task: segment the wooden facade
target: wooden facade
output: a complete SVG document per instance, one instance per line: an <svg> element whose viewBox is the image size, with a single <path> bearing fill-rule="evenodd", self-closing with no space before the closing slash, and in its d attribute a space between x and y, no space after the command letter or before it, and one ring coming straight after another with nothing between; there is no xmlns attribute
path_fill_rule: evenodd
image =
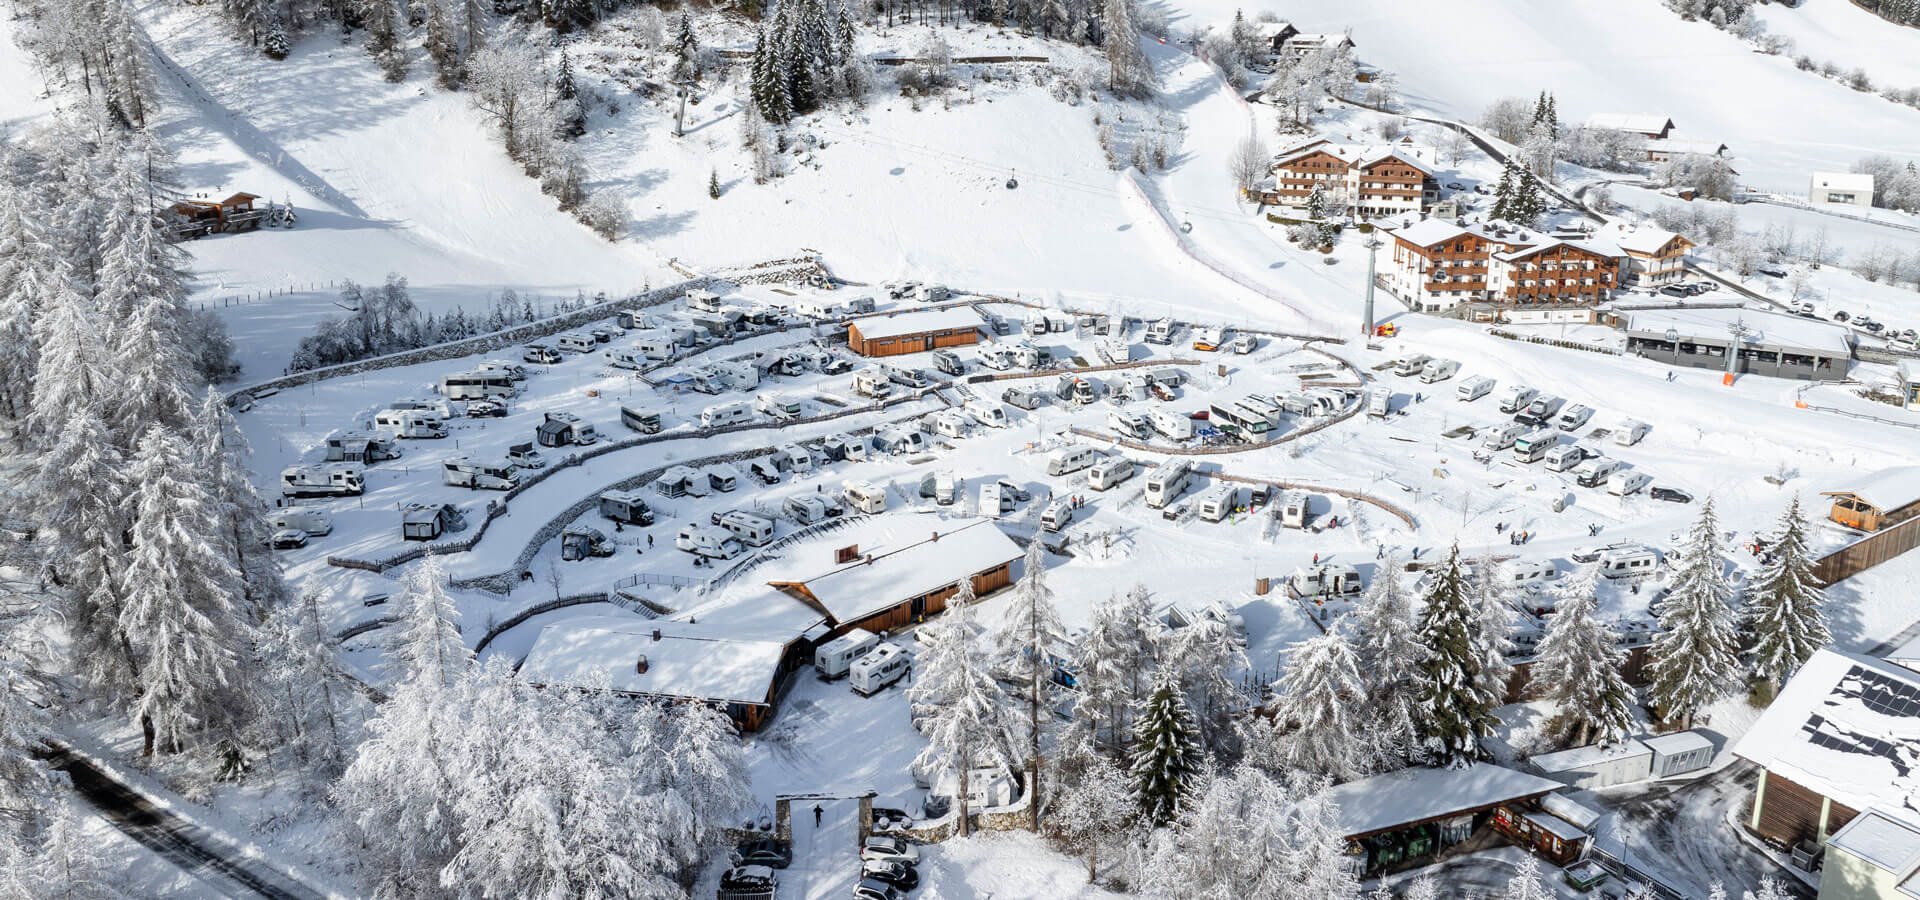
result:
<svg viewBox="0 0 1920 900"><path fill-rule="evenodd" d="M1525 249L1506 254L1495 261L1499 273L1496 299L1507 304L1520 305L1555 304L1593 304L1607 299L1616 285L1618 259L1571 243L1553 242L1534 249Z"/></svg>
<svg viewBox="0 0 1920 900"><path fill-rule="evenodd" d="M1812 574L1821 586L1828 586L1885 562L1920 546L1920 518L1909 518L1904 521L1832 552L1816 561L1812 568Z"/></svg>
<svg viewBox="0 0 1920 900"><path fill-rule="evenodd" d="M1651 250L1622 249L1627 254L1628 268L1622 275L1623 282L1651 286L1659 286L1672 283L1684 277L1684 257L1696 244L1683 236L1675 234L1661 247Z"/></svg>
<svg viewBox="0 0 1920 900"><path fill-rule="evenodd" d="M863 336L858 321L848 325L848 345L852 351L863 356L882 357L924 352L939 348L973 345L979 342L978 327L946 328L901 335L892 335L870 338Z"/></svg>
<svg viewBox="0 0 1920 900"><path fill-rule="evenodd" d="M1358 167L1353 176L1354 187L1352 205L1364 216L1381 216L1422 210L1430 201L1438 198L1438 183L1422 168L1397 156L1390 154Z"/></svg>
<svg viewBox="0 0 1920 900"><path fill-rule="evenodd" d="M1799 843L1821 843L1857 816L1859 812L1769 770L1764 770L1755 793L1754 806L1749 822L1750 830L1764 838L1789 849Z"/></svg>
<svg viewBox="0 0 1920 900"><path fill-rule="evenodd" d="M1316 185L1331 196L1344 192L1349 166L1346 160L1325 149L1317 149L1277 163L1273 166L1274 188L1261 198L1264 203L1304 208Z"/></svg>
<svg viewBox="0 0 1920 900"><path fill-rule="evenodd" d="M1362 218L1420 212L1438 197L1438 182L1403 151L1389 150L1364 160L1357 155L1366 151L1357 148L1332 146L1323 140L1296 150L1290 155L1281 157L1271 166L1272 184L1260 192L1259 201L1265 204L1304 208L1317 187L1331 200L1345 205Z"/></svg>
<svg viewBox="0 0 1920 900"><path fill-rule="evenodd" d="M829 638L860 628L875 633L895 630L924 620L945 610L948 600L958 593L958 582L916 597L907 598L895 605L852 622L838 624L829 634ZM1011 563L1007 562L972 576L975 594L982 597L1012 584Z"/></svg>
<svg viewBox="0 0 1920 900"><path fill-rule="evenodd" d="M1848 491L1833 491L1822 494L1833 499L1829 514L1830 521L1862 531L1878 532L1920 516L1920 499L1892 509L1882 509L1858 494Z"/></svg>

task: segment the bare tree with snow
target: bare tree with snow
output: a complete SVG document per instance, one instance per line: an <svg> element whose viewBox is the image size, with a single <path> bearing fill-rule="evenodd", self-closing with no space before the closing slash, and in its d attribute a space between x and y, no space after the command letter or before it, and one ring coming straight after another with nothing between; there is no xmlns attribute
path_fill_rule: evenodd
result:
<svg viewBox="0 0 1920 900"><path fill-rule="evenodd" d="M1005 715L1001 691L993 679L978 629L973 622L974 606L955 606L925 627L925 646L917 663L918 677L907 693L914 720L927 739L927 745L915 759L914 766L928 773L950 768L957 780L957 795L954 800L959 816L959 832L964 836L972 832L967 798L972 770L983 766L1006 765L1012 761L1009 749L1004 745ZM1026 790L1036 806L1035 783L1030 781Z"/></svg>
<svg viewBox="0 0 1920 900"><path fill-rule="evenodd" d="M1055 691L1053 677L1055 661L1067 646L1067 632L1054 605L1053 594L1046 582L1046 550L1041 541L1035 540L1029 544L1020 579L1005 610L996 639L996 670L1005 674L1018 686L1016 696L1027 708L1028 749L1025 762L1029 771L1028 792L1037 792L1041 777L1042 708L1048 704ZM1030 827L1039 829L1039 804L1032 803Z"/></svg>

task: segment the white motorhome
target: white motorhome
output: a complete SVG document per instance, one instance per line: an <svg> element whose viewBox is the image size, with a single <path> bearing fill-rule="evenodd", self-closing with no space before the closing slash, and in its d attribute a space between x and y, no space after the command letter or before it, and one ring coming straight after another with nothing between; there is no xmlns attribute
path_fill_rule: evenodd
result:
<svg viewBox="0 0 1920 900"><path fill-rule="evenodd" d="M1549 429L1541 429L1519 436L1513 443L1512 447L1514 456L1517 461L1530 464L1541 460L1558 445L1560 434L1556 431Z"/></svg>
<svg viewBox="0 0 1920 900"><path fill-rule="evenodd" d="M1074 517L1074 508L1069 500L1063 498L1052 501L1043 511L1041 518L1041 527L1048 532L1058 532L1071 523Z"/></svg>
<svg viewBox="0 0 1920 900"><path fill-rule="evenodd" d="M1225 341L1225 329L1218 326L1208 326L1200 328L1195 334L1192 343L1192 348L1197 351L1208 352L1216 352Z"/></svg>
<svg viewBox="0 0 1920 900"><path fill-rule="evenodd" d="M1113 338L1102 338L1096 342L1096 353L1106 364L1117 365L1132 362L1134 358L1132 346L1123 339Z"/></svg>
<svg viewBox="0 0 1920 900"><path fill-rule="evenodd" d="M1607 481L1607 489L1610 494L1623 497L1633 495L1648 487L1651 483L1651 476L1642 472L1632 470L1614 471Z"/></svg>
<svg viewBox="0 0 1920 900"><path fill-rule="evenodd" d="M1565 399L1549 395L1537 396L1522 412L1516 414L1515 420L1523 423L1543 427L1549 426L1565 405Z"/></svg>
<svg viewBox="0 0 1920 900"><path fill-rule="evenodd" d="M1529 589L1554 579L1559 574L1556 565L1550 560L1532 560L1516 559L1507 562L1498 567L1499 579L1511 588Z"/></svg>
<svg viewBox="0 0 1920 900"><path fill-rule="evenodd" d="M815 461L811 451L796 443L789 443L776 448L773 457L773 463L779 469L792 472L796 477L809 474L815 470Z"/></svg>
<svg viewBox="0 0 1920 900"><path fill-rule="evenodd" d="M1189 417L1157 408L1146 411L1146 419L1151 429L1162 436L1175 441L1186 441L1194 436L1193 422Z"/></svg>
<svg viewBox="0 0 1920 900"><path fill-rule="evenodd" d="M1599 573L1605 578L1621 578L1648 575L1657 570L1659 563L1659 555L1648 547L1625 547L1611 549L1602 554L1599 560Z"/></svg>
<svg viewBox="0 0 1920 900"><path fill-rule="evenodd" d="M1099 462L1089 469L1088 484L1092 490L1104 491L1130 479L1136 472L1136 464L1131 460L1124 457L1110 457Z"/></svg>
<svg viewBox="0 0 1920 900"><path fill-rule="evenodd" d="M1636 444L1645 437L1650 430L1650 426L1645 422L1633 419L1626 419L1621 421L1613 433L1614 442L1620 446L1631 446Z"/></svg>
<svg viewBox="0 0 1920 900"><path fill-rule="evenodd" d="M1321 563L1296 572L1288 580L1287 586L1289 593L1298 598L1313 600L1357 596L1365 588L1361 578L1355 567L1328 563Z"/></svg>
<svg viewBox="0 0 1920 900"><path fill-rule="evenodd" d="M711 487L721 492L731 492L737 489L739 482L739 472L729 464L725 463L719 463L706 468L704 472Z"/></svg>
<svg viewBox="0 0 1920 900"><path fill-rule="evenodd" d="M685 295L687 309L711 313L720 311L723 305L721 296L715 292L709 290L696 288L688 290Z"/></svg>
<svg viewBox="0 0 1920 900"><path fill-rule="evenodd" d="M1397 358L1392 364L1392 370L1396 375L1409 377L1419 375L1432 358L1427 354L1413 353Z"/></svg>
<svg viewBox="0 0 1920 900"><path fill-rule="evenodd" d="M543 343L532 343L523 348L523 361L530 363L551 365L562 362L562 357L558 351L550 345Z"/></svg>
<svg viewBox="0 0 1920 900"><path fill-rule="evenodd" d="M1221 522L1239 506L1240 490L1238 486L1227 484L1219 484L1211 487L1198 498L1196 512L1198 517L1207 522Z"/></svg>
<svg viewBox="0 0 1920 900"><path fill-rule="evenodd" d="M505 372L513 381L525 381L528 376L528 372L524 364L513 362L509 360L492 359L483 361L475 367L475 371L482 372Z"/></svg>
<svg viewBox="0 0 1920 900"><path fill-rule="evenodd" d="M1592 408L1584 405L1576 404L1567 408L1560 413L1556 421L1557 427L1565 431L1573 431L1583 426L1592 416L1594 412Z"/></svg>
<svg viewBox="0 0 1920 900"><path fill-rule="evenodd" d="M647 526L651 525L654 520L653 512L640 491L629 491L611 490L602 493L598 498L598 511L601 515L620 523Z"/></svg>
<svg viewBox="0 0 1920 900"><path fill-rule="evenodd" d="M301 465L285 468L282 473L282 494L293 497L326 496L349 496L362 494L364 487L364 470L358 464L328 463L315 465Z"/></svg>
<svg viewBox="0 0 1920 900"><path fill-rule="evenodd" d="M1589 457L1585 448L1575 444L1555 445L1544 454L1545 468L1553 472L1566 472L1579 465Z"/></svg>
<svg viewBox="0 0 1920 900"><path fill-rule="evenodd" d="M638 370L646 368L653 362L646 354L636 348L618 349L620 348L606 350L607 363L612 367Z"/></svg>
<svg viewBox="0 0 1920 900"><path fill-rule="evenodd" d="M847 504L858 512L872 514L884 512L887 504L885 490L867 481L849 481L844 484L844 493Z"/></svg>
<svg viewBox="0 0 1920 900"><path fill-rule="evenodd" d="M727 531L718 527L690 524L680 527L675 539L675 548L701 557L729 559L739 554L742 549L740 543Z"/></svg>
<svg viewBox="0 0 1920 900"><path fill-rule="evenodd" d="M1002 371L1012 368L1016 363L1015 357L1010 347L998 344L994 344L982 348L980 352L980 359L981 365L987 368Z"/></svg>
<svg viewBox="0 0 1920 900"><path fill-rule="evenodd" d="M1524 385L1511 385L1500 391L1498 398L1499 408L1502 412L1512 414L1523 410L1538 396L1537 391Z"/></svg>
<svg viewBox="0 0 1920 900"><path fill-rule="evenodd" d="M1494 379L1484 376L1473 376L1462 381L1456 388L1456 399L1462 402L1471 402L1489 394L1494 390L1496 383Z"/></svg>
<svg viewBox="0 0 1920 900"><path fill-rule="evenodd" d="M1367 416L1385 418L1391 414L1393 392L1391 388L1383 387L1378 387L1368 390Z"/></svg>
<svg viewBox="0 0 1920 900"><path fill-rule="evenodd" d="M1152 429L1145 416L1123 410L1116 410L1108 414L1108 427L1118 438L1138 440L1145 440L1151 437Z"/></svg>
<svg viewBox="0 0 1920 900"><path fill-rule="evenodd" d="M1258 347L1258 338L1251 333L1241 332L1235 335L1228 346L1232 352L1238 355L1245 355L1253 353Z"/></svg>
<svg viewBox="0 0 1920 900"><path fill-rule="evenodd" d="M846 675L852 663L870 652L880 644L879 637L864 629L856 628L815 648L814 665L817 676L822 680L830 681Z"/></svg>
<svg viewBox="0 0 1920 900"><path fill-rule="evenodd" d="M1191 477L1191 463L1183 458L1174 458L1163 462L1148 474L1145 486L1145 501L1150 508L1164 508L1184 492Z"/></svg>
<svg viewBox="0 0 1920 900"><path fill-rule="evenodd" d="M701 413L699 419L701 428L708 429L736 425L750 421L753 415L751 404L744 401L735 401L706 407Z"/></svg>
<svg viewBox="0 0 1920 900"><path fill-rule="evenodd" d="M1311 523L1311 501L1312 495L1301 491L1288 491L1274 506L1275 515L1279 518L1282 527L1304 530Z"/></svg>
<svg viewBox="0 0 1920 900"><path fill-rule="evenodd" d="M288 530L296 530L312 536L323 536L331 533L333 527L330 514L326 510L312 507L295 507L275 511L268 519L270 529L276 532Z"/></svg>
<svg viewBox="0 0 1920 900"><path fill-rule="evenodd" d="M1224 433L1246 443L1263 443L1271 440L1276 436L1278 421L1277 408L1271 414L1265 406L1248 403L1256 398L1248 397L1240 401L1216 400L1211 402L1209 408L1209 422Z"/></svg>
<svg viewBox="0 0 1920 900"><path fill-rule="evenodd" d="M443 481L450 486L495 490L509 490L517 486L519 481L517 468L511 463L504 460L476 460L467 456L458 456L443 462Z"/></svg>
<svg viewBox="0 0 1920 900"><path fill-rule="evenodd" d="M554 344L562 351L578 353L586 353L595 350L598 343L591 334L582 332L571 332L557 336Z"/></svg>
<svg viewBox="0 0 1920 900"><path fill-rule="evenodd" d="M1164 345L1170 345L1173 341L1178 328L1171 319L1161 319L1153 322L1147 328L1144 339L1148 343Z"/></svg>
<svg viewBox="0 0 1920 900"><path fill-rule="evenodd" d="M777 393L768 392L760 395L755 403L761 412L776 420L791 420L800 418L804 412L800 401Z"/></svg>
<svg viewBox="0 0 1920 900"><path fill-rule="evenodd" d="M831 508L822 497L815 495L797 495L786 500L782 507L784 513L802 525L811 525L825 521L832 516Z"/></svg>
<svg viewBox="0 0 1920 900"><path fill-rule="evenodd" d="M1434 383L1452 378L1459 372L1460 365L1458 361L1447 359L1433 359L1424 364L1419 373L1419 380L1424 383Z"/></svg>
<svg viewBox="0 0 1920 900"><path fill-rule="evenodd" d="M1513 446L1518 438L1528 433L1528 427L1517 423L1505 423L1488 427L1481 435L1481 449L1488 451L1495 451L1507 449Z"/></svg>
<svg viewBox="0 0 1920 900"><path fill-rule="evenodd" d="M882 644L850 664L848 672L849 683L853 691L862 696L871 696L901 680L911 667L911 658L905 649L893 644Z"/></svg>
<svg viewBox="0 0 1920 900"><path fill-rule="evenodd" d="M998 518L1014 509L1015 504L1011 497L1004 490L998 480L981 485L979 493L978 511L981 515Z"/></svg>
<svg viewBox="0 0 1920 900"><path fill-rule="evenodd" d="M1003 428L1009 426L1009 420L1002 406L989 400L974 398L967 401L964 406L965 413L975 421L982 425L995 428Z"/></svg>
<svg viewBox="0 0 1920 900"><path fill-rule="evenodd" d="M1055 450L1047 457L1047 471L1050 476L1061 476L1090 467L1096 460L1098 455L1094 449L1086 445L1072 444Z"/></svg>
<svg viewBox="0 0 1920 900"><path fill-rule="evenodd" d="M653 330L638 333L630 347L648 361L667 361L673 359L680 347L672 335L663 331Z"/></svg>
<svg viewBox="0 0 1920 900"><path fill-rule="evenodd" d="M741 510L731 510L715 516L714 523L728 532L743 545L757 547L764 546L772 541L775 533L775 522L769 518Z"/></svg>
<svg viewBox="0 0 1920 900"><path fill-rule="evenodd" d="M923 452L927 446L924 435L916 429L900 424L893 424L877 429L872 438L872 445L875 450L892 455L902 455Z"/></svg>
<svg viewBox="0 0 1920 900"><path fill-rule="evenodd" d="M663 426L661 413L656 410L635 408L622 405L620 409L620 415L623 425L642 434L655 434L661 431Z"/></svg>
<svg viewBox="0 0 1920 900"><path fill-rule="evenodd" d="M941 436L956 439L968 437L971 431L971 420L961 412L953 410L943 410L930 417L930 425L933 432Z"/></svg>
<svg viewBox="0 0 1920 900"><path fill-rule="evenodd" d="M1584 487L1602 487L1607 485L1608 481L1615 472L1620 470L1623 464L1620 460L1603 457L1584 461L1574 471L1575 479L1577 484Z"/></svg>
<svg viewBox="0 0 1920 900"><path fill-rule="evenodd" d="M894 388L887 374L882 368L869 366L856 371L853 376L852 386L856 394L878 400L883 400L891 396Z"/></svg>
<svg viewBox="0 0 1920 900"><path fill-rule="evenodd" d="M439 384L440 394L450 400L460 401L479 399L508 399L519 393L510 371L473 371L443 376Z"/></svg>
<svg viewBox="0 0 1920 900"><path fill-rule="evenodd" d="M446 422L440 414L431 411L414 409L385 409L376 414L374 426L377 431L399 438L416 439L432 439L445 438L448 433Z"/></svg>

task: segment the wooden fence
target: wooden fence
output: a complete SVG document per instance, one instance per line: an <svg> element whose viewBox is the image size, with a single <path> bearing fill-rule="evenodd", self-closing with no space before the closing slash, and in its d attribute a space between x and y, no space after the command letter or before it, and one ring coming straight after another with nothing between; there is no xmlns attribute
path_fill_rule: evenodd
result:
<svg viewBox="0 0 1920 900"><path fill-rule="evenodd" d="M1920 517L1906 521L1871 535L1826 555L1814 563L1812 573L1822 587L1828 586L1883 563L1920 546Z"/></svg>

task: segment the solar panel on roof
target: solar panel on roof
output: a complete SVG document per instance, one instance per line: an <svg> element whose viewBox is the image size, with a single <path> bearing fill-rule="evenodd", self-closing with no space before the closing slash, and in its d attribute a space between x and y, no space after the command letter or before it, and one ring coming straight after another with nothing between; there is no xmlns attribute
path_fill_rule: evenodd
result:
<svg viewBox="0 0 1920 900"><path fill-rule="evenodd" d="M1855 665L1840 683L1841 689L1858 698L1868 709L1881 714L1902 717L1920 717L1920 687L1887 676Z"/></svg>

